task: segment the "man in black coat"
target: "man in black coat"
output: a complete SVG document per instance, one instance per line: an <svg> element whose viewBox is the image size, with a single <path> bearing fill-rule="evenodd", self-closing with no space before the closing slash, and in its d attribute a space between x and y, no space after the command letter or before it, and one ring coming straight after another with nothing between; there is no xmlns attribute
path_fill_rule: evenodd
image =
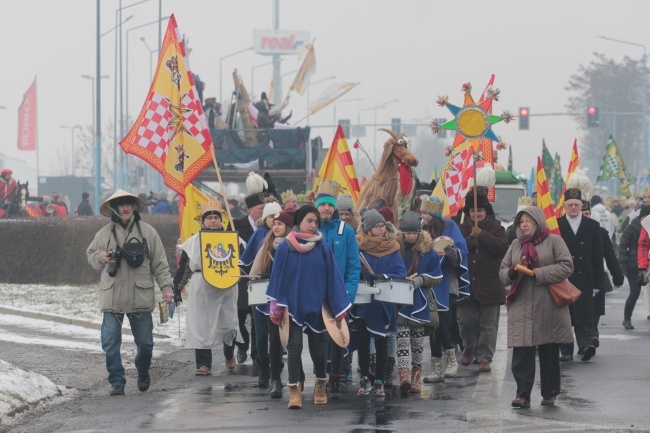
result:
<svg viewBox="0 0 650 433"><path fill-rule="evenodd" d="M599 289L604 276L603 253L603 242L599 223L589 218L584 218L581 212L583 207L580 189L571 188L566 190L564 207L566 214L557 220L561 235L571 253L574 264L574 271L568 280L580 290L582 294L578 300L570 306L570 311L577 344L579 349L578 354L582 355L581 361L588 361L597 353L593 343L597 343L597 337L593 330L594 318L594 289ZM560 361L572 361L574 344L560 344Z"/></svg>

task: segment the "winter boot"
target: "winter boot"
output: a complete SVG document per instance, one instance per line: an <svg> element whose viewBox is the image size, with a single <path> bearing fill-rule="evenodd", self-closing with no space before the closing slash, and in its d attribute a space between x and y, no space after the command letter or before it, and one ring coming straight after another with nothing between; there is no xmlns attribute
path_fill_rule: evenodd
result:
<svg viewBox="0 0 650 433"><path fill-rule="evenodd" d="M414 367L411 374L410 391L412 393L419 393L421 392L422 384L422 368Z"/></svg>
<svg viewBox="0 0 650 433"><path fill-rule="evenodd" d="M385 376L384 385L386 389L391 389L393 385L393 376L394 368L396 361L397 360L393 357L389 357L386 369Z"/></svg>
<svg viewBox="0 0 650 433"><path fill-rule="evenodd" d="M631 322L631 319L629 318L625 318L622 324L626 330L631 330L635 329Z"/></svg>
<svg viewBox="0 0 650 433"><path fill-rule="evenodd" d="M458 366L455 353L455 349L450 349L445 351L444 356L445 354L445 360L447 365L444 373L444 377L447 378L453 377L457 374Z"/></svg>
<svg viewBox="0 0 650 433"><path fill-rule="evenodd" d="M411 387L410 381L411 377L411 374L408 368L399 368L398 371L399 375L400 389L400 394L404 395L404 394L408 393Z"/></svg>
<svg viewBox="0 0 650 433"><path fill-rule="evenodd" d="M302 406L302 393L300 389L299 384L289 384L290 398L288 405L288 409L300 409Z"/></svg>
<svg viewBox="0 0 650 433"><path fill-rule="evenodd" d="M318 405L327 404L327 396L326 389L327 379L316 379L314 394L314 404Z"/></svg>
<svg viewBox="0 0 650 433"><path fill-rule="evenodd" d="M271 398L277 399L278 398L282 398L282 383L280 379L276 379L272 381L272 387L270 393Z"/></svg>
<svg viewBox="0 0 650 433"><path fill-rule="evenodd" d="M330 374L329 379L328 386L329 384L329 390L331 398L336 399L340 398L341 396L341 376L339 375L334 374Z"/></svg>
<svg viewBox="0 0 650 433"><path fill-rule="evenodd" d="M265 389L269 387L270 373L270 368L267 360L266 364L265 362L260 364L261 368L261 373L259 377L258 378L258 387L261 388Z"/></svg>
<svg viewBox="0 0 650 433"><path fill-rule="evenodd" d="M445 378L443 371L444 358L432 357L430 366L432 371L431 375L425 376L424 381L425 383L429 383L444 382Z"/></svg>

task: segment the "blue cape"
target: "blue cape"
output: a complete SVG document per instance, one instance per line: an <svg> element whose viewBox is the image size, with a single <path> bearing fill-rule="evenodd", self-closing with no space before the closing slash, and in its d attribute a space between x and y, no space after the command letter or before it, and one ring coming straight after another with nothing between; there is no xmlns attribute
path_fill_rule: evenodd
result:
<svg viewBox="0 0 650 433"><path fill-rule="evenodd" d="M262 246L265 237L270 230L265 224L259 227L254 231L249 240L245 249L240 258L240 265L248 266L252 265L253 262L257 253Z"/></svg>
<svg viewBox="0 0 650 433"><path fill-rule="evenodd" d="M456 223L452 219L443 218L445 225L441 235L451 237L460 256L460 266L457 270L458 276L459 291L458 300L462 299L469 296L469 291L468 254L468 250L465 239ZM449 311L449 270L451 266L446 255L439 255L440 259L440 267L443 275L443 279L441 283L433 287L433 289L439 311Z"/></svg>
<svg viewBox="0 0 650 433"><path fill-rule="evenodd" d="M281 306L286 306L293 321L305 330L307 326L316 332L326 332L322 316L322 305L327 300L335 317L350 308L351 304L348 297L343 279L334 258L332 251L326 243L318 242L311 251L304 253L291 251L286 241L278 246L274 256L274 262L266 295Z"/></svg>
<svg viewBox="0 0 650 433"><path fill-rule="evenodd" d="M414 300L413 305L404 305L399 308L398 314L406 318L414 321L420 323L430 322L429 300L428 293L429 288L422 287L414 291ZM440 259L438 255L435 251L431 250L424 254L420 254L417 271L418 275L426 275L432 278L442 278L442 273L440 267ZM404 258L406 269L410 268L411 262L411 245L406 245Z"/></svg>

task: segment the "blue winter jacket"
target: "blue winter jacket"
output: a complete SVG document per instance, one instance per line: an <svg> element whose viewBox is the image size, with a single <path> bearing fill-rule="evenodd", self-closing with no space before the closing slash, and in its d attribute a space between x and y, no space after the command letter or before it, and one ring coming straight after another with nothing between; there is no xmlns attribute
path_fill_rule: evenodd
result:
<svg viewBox="0 0 650 433"><path fill-rule="evenodd" d="M170 201L163 199L159 200L157 204L155 205L151 211L151 214L170 214L172 213Z"/></svg>
<svg viewBox="0 0 650 433"><path fill-rule="evenodd" d="M360 269L359 249L354 230L338 217L338 212L335 212L333 220L327 221L322 221L319 231L323 234L323 242L329 245L333 253L340 272L343 277L350 302L354 302L358 288Z"/></svg>

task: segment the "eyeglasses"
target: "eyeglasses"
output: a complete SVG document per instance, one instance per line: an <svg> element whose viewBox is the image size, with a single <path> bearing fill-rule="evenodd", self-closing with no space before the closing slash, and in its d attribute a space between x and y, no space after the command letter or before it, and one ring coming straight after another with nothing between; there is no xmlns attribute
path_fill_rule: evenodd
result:
<svg viewBox="0 0 650 433"><path fill-rule="evenodd" d="M376 225L372 228L379 229L386 229L386 224L382 223L380 223Z"/></svg>

